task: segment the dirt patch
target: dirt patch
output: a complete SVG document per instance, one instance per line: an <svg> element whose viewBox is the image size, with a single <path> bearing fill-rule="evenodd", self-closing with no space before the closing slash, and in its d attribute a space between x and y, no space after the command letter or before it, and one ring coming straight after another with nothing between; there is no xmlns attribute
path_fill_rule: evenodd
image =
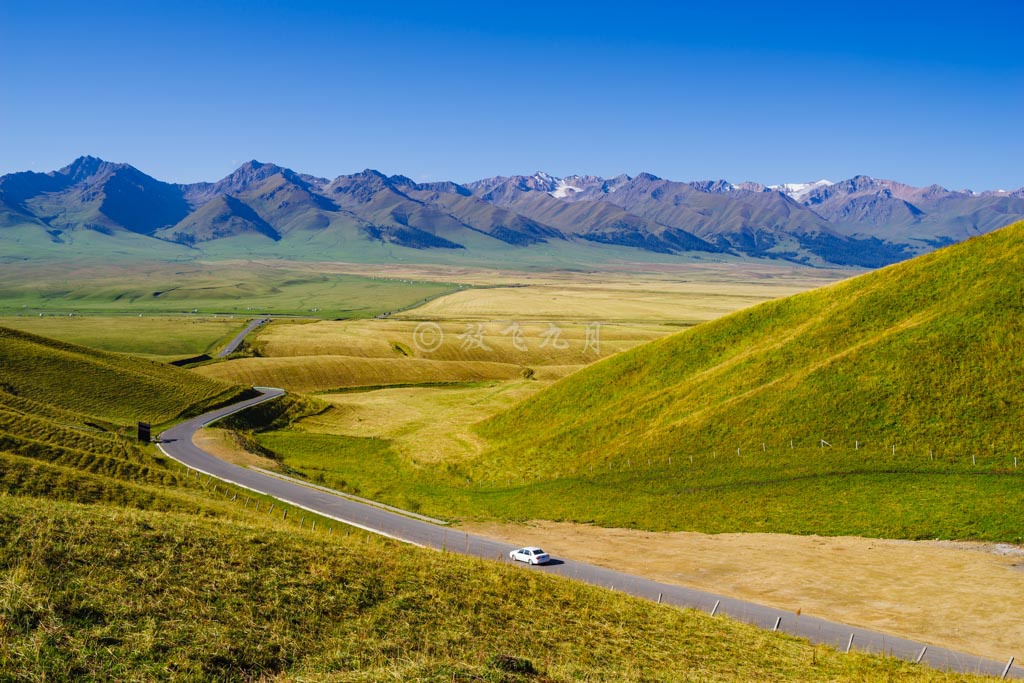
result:
<svg viewBox="0 0 1024 683"><path fill-rule="evenodd" d="M781 608L890 633L1001 660L1024 654L1024 549L1013 545L958 542L881 540L850 537L791 536L770 534L739 534L657 533L538 521L528 525L474 524L464 526L469 531L509 541L511 545L526 543L541 545L555 557L561 556L621 570L658 580L707 590Z"/></svg>
<svg viewBox="0 0 1024 683"><path fill-rule="evenodd" d="M192 442L198 447L225 461L244 467L256 467L276 471L281 469L280 464L274 460L257 455L246 451L236 444L229 430L214 428L205 428L196 432Z"/></svg>

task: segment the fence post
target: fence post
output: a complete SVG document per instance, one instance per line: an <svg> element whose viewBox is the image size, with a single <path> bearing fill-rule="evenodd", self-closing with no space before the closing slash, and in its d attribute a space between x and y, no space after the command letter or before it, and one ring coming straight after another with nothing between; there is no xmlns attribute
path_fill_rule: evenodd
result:
<svg viewBox="0 0 1024 683"><path fill-rule="evenodd" d="M716 600L716 601L710 613L710 616L715 616L720 604L720 600Z"/></svg>
<svg viewBox="0 0 1024 683"><path fill-rule="evenodd" d="M919 664L922 660L928 649L928 645L925 645L917 657L915 661L915 663Z"/></svg>
<svg viewBox="0 0 1024 683"><path fill-rule="evenodd" d="M777 618L772 630L774 632L778 631L779 627L780 626L782 617L781 616Z"/></svg>
<svg viewBox="0 0 1024 683"><path fill-rule="evenodd" d="M1014 661L1014 657L1012 655L1002 673L1001 678L1003 680L1005 680L1009 673L1013 665Z"/></svg>
<svg viewBox="0 0 1024 683"><path fill-rule="evenodd" d="M854 638L855 634L851 632L845 652L849 653L851 651Z"/></svg>

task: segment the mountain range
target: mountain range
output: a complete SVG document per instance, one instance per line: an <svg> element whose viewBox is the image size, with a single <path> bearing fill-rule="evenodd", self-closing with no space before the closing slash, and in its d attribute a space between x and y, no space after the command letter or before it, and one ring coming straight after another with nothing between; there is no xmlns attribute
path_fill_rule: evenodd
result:
<svg viewBox="0 0 1024 683"><path fill-rule="evenodd" d="M418 183L407 177L370 170L326 180L272 164L250 161L216 183L175 184L157 180L130 165L86 156L53 173L17 172L0 177L0 245L15 226L44 236L47 246L72 248L76 234L87 231L112 237L133 234L201 251L215 244L245 243L247 250L270 254L290 243L324 244L322 256L343 259L355 245L375 242L422 253L436 250L527 249L540 244L611 245L664 256L699 253L782 259L804 264L879 267L1024 219L1024 190L987 192L951 191L936 185L923 188L862 176L838 182L822 181L775 186L717 181L676 182L645 173L609 178L581 175L559 178L546 174L488 178L464 184L449 182Z"/></svg>

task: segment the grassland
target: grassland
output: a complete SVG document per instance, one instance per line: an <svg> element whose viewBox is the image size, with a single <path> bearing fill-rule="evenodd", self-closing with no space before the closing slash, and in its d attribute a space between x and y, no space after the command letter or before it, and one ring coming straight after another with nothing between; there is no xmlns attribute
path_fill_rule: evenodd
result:
<svg viewBox="0 0 1024 683"><path fill-rule="evenodd" d="M1024 468L1014 466L1014 456L1024 460L1015 426L1024 420L1018 372L1024 347L1021 281L1024 225L1018 226L833 286L755 307L613 356L570 376L472 430L458 419L447 444L424 426L427 420L387 415L383 394L372 394L366 410L342 395L337 411L259 439L298 467L397 504L411 503L430 514L467 519L554 519L654 530L750 531L905 538L970 538L1020 543L1024 519ZM447 394L453 411L480 398L475 394Z"/></svg>
<svg viewBox="0 0 1024 683"><path fill-rule="evenodd" d="M464 520L501 520L519 522L544 519L659 531L682 530L722 533L737 531L903 538L959 538L1021 543L1024 469L1013 470L1012 458L993 458L930 461L927 451L894 461L884 450L834 449L825 455L818 448L777 449L741 456L711 452L696 457L691 465L687 455L648 462L642 454L605 467L562 461L560 470L533 472L498 465L487 456L465 457L480 448L472 441L454 445L443 442L423 445L413 454L403 447L405 439L390 440L312 432L319 428L315 421L309 426L257 435L260 445L280 455L282 462L324 483L431 515ZM508 460L514 462L516 453L507 453Z"/></svg>
<svg viewBox="0 0 1024 683"><path fill-rule="evenodd" d="M156 416L196 410L222 386L183 370L3 330L4 387L0 394L0 680L266 679L275 677L348 681L383 680L728 680L839 679L968 680L888 659L836 651L694 611L663 607L569 581L494 563L403 546L323 521L315 528L307 513L190 474L149 447L136 444L122 431L127 407ZM253 423L278 426L296 418L314 419L324 413L319 400L290 397L235 417L241 427ZM511 673L500 666L525 662L537 673ZM46 369L55 362L66 369L59 379ZM184 394L199 402L180 406ZM108 383L112 394L95 391Z"/></svg>
<svg viewBox="0 0 1024 683"><path fill-rule="evenodd" d="M419 327L417 321L383 320L351 321L324 321L311 324L296 324L281 320L256 334L248 344L257 357L238 359L197 368L198 374L234 383L277 386L293 391L314 392L346 388L397 385L458 383L517 379L526 374L540 380L557 379L593 360L667 334L678 328L660 324L601 325L596 342L587 343L588 325L579 323L466 323L460 322L428 323L429 328Z"/></svg>
<svg viewBox="0 0 1024 683"><path fill-rule="evenodd" d="M154 359L170 359L192 357L207 353L211 354L225 344L247 323L247 317L182 315L176 316L66 316L22 316L0 317L0 327L5 327L100 350L142 356Z"/></svg>
<svg viewBox="0 0 1024 683"><path fill-rule="evenodd" d="M452 276L475 283L474 289L463 289L404 312L393 313L388 319L327 321L304 325L281 320L256 334L248 344L257 357L206 366L198 372L230 382L280 386L293 391L314 392L356 387L514 380L525 374L541 381L556 380L587 364L733 310L835 279L835 272L816 274L738 268L730 278L722 270L705 266L667 272L594 274L566 273L450 272L420 269L386 271L387 278Z"/></svg>
<svg viewBox="0 0 1024 683"><path fill-rule="evenodd" d="M809 282L819 286L835 278L784 278L766 280L746 279L741 274L733 281L717 281L704 276L691 279L663 280L645 276L598 278L586 275L563 280L552 277L521 286L460 291L398 315L405 319L479 321L510 319L524 321L557 320L583 322L666 322L681 325L694 325L772 299L805 291Z"/></svg>
<svg viewBox="0 0 1024 683"><path fill-rule="evenodd" d="M34 261L5 263L0 273L0 315L78 314L178 314L195 312L206 315L215 313L242 316L264 313L339 318L371 317L384 312L398 310L458 289L458 285L444 282L347 274L319 264L268 261L172 262L109 262L90 259L70 262L58 261L41 263Z"/></svg>
<svg viewBox="0 0 1024 683"><path fill-rule="evenodd" d="M931 448L944 458L974 454L1009 455L1021 448L1016 428L1024 416L1018 372L1024 352L1021 269L1024 264L1024 223L824 289L755 307L603 362L487 425L483 433L500 442L516 438L529 459L532 447L550 453L572 453L575 460L604 464L634 452L662 458L677 452L705 453L713 449L740 448L750 453L763 442L826 441L848 445L857 440L877 445L891 444L920 453ZM519 439L526 426L533 444Z"/></svg>
<svg viewBox="0 0 1024 683"><path fill-rule="evenodd" d="M471 679L497 681L534 680L827 680L844 679L965 680L889 659L837 652L694 611L662 608L617 594L496 564L410 548L356 534L348 537L293 529L287 532L257 523L210 522L191 516L6 498L0 514L0 675L13 678L198 679L289 677L346 681ZM541 676L510 674L494 666L501 655L527 659Z"/></svg>
<svg viewBox="0 0 1024 683"><path fill-rule="evenodd" d="M233 400L241 395L242 388L182 371L161 363L114 354L56 341L5 328L0 329L0 390L14 397L94 417L99 420L125 425L139 420L157 424L166 422L190 411L200 411L206 407Z"/></svg>
<svg viewBox="0 0 1024 683"><path fill-rule="evenodd" d="M519 544L525 538L555 554L668 583L674 583L819 617L1002 660L1021 649L1020 614L1024 613L1024 549L1001 544L964 542L887 540L874 538L806 536L746 533L737 534L659 533L552 522L535 522L528 525L484 524L469 526L470 532Z"/></svg>

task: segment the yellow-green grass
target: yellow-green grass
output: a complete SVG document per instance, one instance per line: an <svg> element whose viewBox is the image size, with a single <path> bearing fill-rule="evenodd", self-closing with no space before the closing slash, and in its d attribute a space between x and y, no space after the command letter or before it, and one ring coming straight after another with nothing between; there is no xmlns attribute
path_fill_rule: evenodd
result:
<svg viewBox="0 0 1024 683"><path fill-rule="evenodd" d="M456 462L478 454L486 448L486 442L473 431L473 425L483 419L509 408L543 388L547 382L521 379L509 381L494 381L452 386L390 388L348 393L325 394L318 397L333 408L302 420L300 430L312 433L385 439L408 464Z"/></svg>
<svg viewBox="0 0 1024 683"><path fill-rule="evenodd" d="M645 281L639 278L624 281L614 278L605 282L572 282L463 290L397 315L409 319L481 321L508 318L524 321L569 320L583 322L595 321L616 322L653 321L694 324L772 299L797 293L808 288L806 283L769 280L761 282L697 282Z"/></svg>
<svg viewBox="0 0 1024 683"><path fill-rule="evenodd" d="M669 333L677 328L656 324L605 324L596 326L579 323L524 323L514 326L508 321L488 323L421 323L386 320L324 321L308 324L292 324L282 320L257 333L248 345L258 357L237 359L196 368L198 374L234 383L281 387L291 391L312 392L366 386L457 383L517 379L526 374L541 381L560 378L589 362Z"/></svg>
<svg viewBox="0 0 1024 683"><path fill-rule="evenodd" d="M490 379L507 379L517 376L520 370L508 364L471 361L456 364L422 359L397 360L357 358L342 356L312 356L279 358L243 358L196 368L197 375L232 383L281 387L292 391L307 392L326 391L339 388L399 384L428 384L442 382L472 382Z"/></svg>
<svg viewBox="0 0 1024 683"><path fill-rule="evenodd" d="M591 325L566 321L522 322L514 319L480 323L461 321L428 322L384 319L379 320L323 321L312 324L290 324L286 321L278 321L259 332L250 343L260 356L285 357L325 355L391 359L418 358L440 361L486 361L528 366L585 364L678 330L677 326L654 323L610 324Z"/></svg>
<svg viewBox="0 0 1024 683"><path fill-rule="evenodd" d="M247 324L248 318L244 316L202 316L189 314L177 316L130 316L84 315L14 316L0 317L0 326L19 330L46 337L105 351L125 353L156 359L169 359L198 356L205 353L211 354L225 344Z"/></svg>
<svg viewBox="0 0 1024 683"><path fill-rule="evenodd" d="M964 680L895 660L836 651L698 612L658 606L563 579L385 541L322 519L315 528L310 514L189 473L148 446L138 446L117 423L121 410L98 395L86 414L27 395L54 395L30 386L18 395L0 390L0 680L104 679L109 680L310 678L338 680L446 680L471 677L481 680L706 680L879 678ZM324 407L317 400L289 397L233 419L272 426L297 418L316 419ZM125 357L78 350L77 368L65 377L65 391L108 378L104 362ZM518 676L494 666L505 655L529 660L540 675ZM69 345L9 332L6 338L48 349L77 350ZM136 373L127 361L121 368L129 382Z"/></svg>
<svg viewBox="0 0 1024 683"><path fill-rule="evenodd" d="M547 457L526 467L556 468L560 458L602 464L640 453L660 458L677 453L706 453L715 448L759 449L761 443L814 442L897 444L901 451L926 452L931 448L941 455L1010 454L1021 451L1018 426L1024 421L1024 386L1019 370L1024 360L1024 222L1001 230L840 284L756 307L622 354L563 381L514 410L487 423L481 432L499 443L515 444L526 462L543 451Z"/></svg>
<svg viewBox="0 0 1024 683"><path fill-rule="evenodd" d="M158 362L95 350L0 327L0 390L15 396L119 424L127 424L137 421L163 423L185 413L230 400L241 395L240 387L204 377Z"/></svg>
<svg viewBox="0 0 1024 683"><path fill-rule="evenodd" d="M754 531L917 538L971 538L1021 543L1024 520L1024 457L1016 427L1024 421L1020 368L1024 363L1023 224L999 232L821 290L762 305L611 357L554 384L503 414L485 421L476 434L490 443L481 455L426 467L410 453L405 436L389 435L396 443L359 439L356 431L316 434L286 431L262 436L264 445L298 462L397 503L412 501L427 513L465 518L522 520L540 518L659 530Z"/></svg>
<svg viewBox="0 0 1024 683"><path fill-rule="evenodd" d="M548 680L973 680L968 676L948 675L897 660L833 650L698 612L659 606L578 583L502 565L398 545L390 541L305 530L282 531L258 522L207 521L191 515L124 510L4 497L0 513L0 677L17 679L271 679L487 681ZM510 674L497 666L502 656L528 660L538 675Z"/></svg>
<svg viewBox="0 0 1024 683"><path fill-rule="evenodd" d="M44 262L34 261L5 263L0 273L0 314L118 314L125 313L149 315L185 313L251 315L262 314L313 315L326 318L367 317L412 306L458 289L456 284L403 278L371 277L338 272L321 264L265 261L232 261L172 263L85 260Z"/></svg>
<svg viewBox="0 0 1024 683"><path fill-rule="evenodd" d="M524 522L545 519L660 531L757 532L920 539L924 538L969 539L1024 543L1024 472L1012 469L1012 458L989 458L929 461L927 452L895 460L880 449L835 449L823 455L820 449L803 446L791 451L776 444L767 454L706 453L690 463L688 455L659 459L636 455L604 467L561 460L561 470L542 474L516 470L464 455L481 448L469 440L461 452L443 441L423 446L415 456L408 452L406 438L382 439L305 431L299 428L257 434L257 441L285 465L321 483L429 515L456 520ZM434 463L430 457L440 450L444 458Z"/></svg>

